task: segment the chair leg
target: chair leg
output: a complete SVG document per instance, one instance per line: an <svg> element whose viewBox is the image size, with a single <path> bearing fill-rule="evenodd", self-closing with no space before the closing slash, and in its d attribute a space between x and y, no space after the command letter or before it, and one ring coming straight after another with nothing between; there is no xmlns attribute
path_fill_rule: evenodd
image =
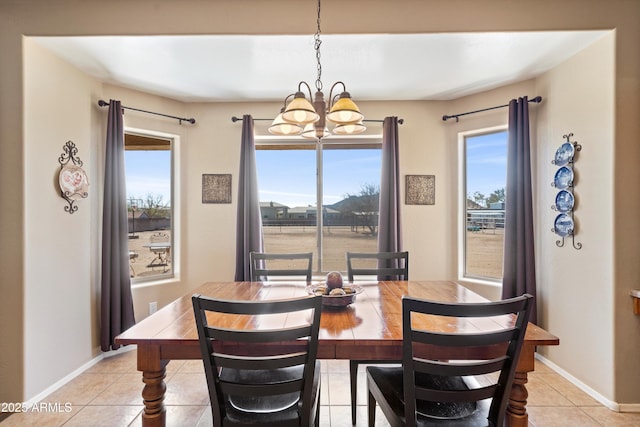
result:
<svg viewBox="0 0 640 427"><path fill-rule="evenodd" d="M374 427L375 423L375 417L376 401L372 394L368 391L368 426L370 427Z"/></svg>
<svg viewBox="0 0 640 427"><path fill-rule="evenodd" d="M320 409L321 404L320 406L321 386L322 388L321 383L318 388L318 394L314 419L314 427L319 427Z"/></svg>
<svg viewBox="0 0 640 427"><path fill-rule="evenodd" d="M357 380L358 362L351 360L350 363L350 376L351 398L351 408L352 424L355 425L356 423L357 391Z"/></svg>

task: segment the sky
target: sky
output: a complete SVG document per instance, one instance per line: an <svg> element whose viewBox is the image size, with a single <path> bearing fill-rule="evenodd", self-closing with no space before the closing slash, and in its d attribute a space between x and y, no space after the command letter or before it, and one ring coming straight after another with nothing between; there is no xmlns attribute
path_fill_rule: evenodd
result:
<svg viewBox="0 0 640 427"><path fill-rule="evenodd" d="M312 150L257 150L256 154L259 194L260 202L275 202L291 207L316 205L316 152ZM381 149L346 149L344 150L324 150L323 155L323 167L324 171L323 182L323 205L330 205L344 199L347 194L358 195L364 185L371 184L379 186L381 162Z"/></svg>
<svg viewBox="0 0 640 427"><path fill-rule="evenodd" d="M127 199L133 198L146 200L149 194L155 197L162 196L162 202L169 204L170 200L171 154L169 150L151 150L147 151L127 150L125 153L125 170L127 186Z"/></svg>
<svg viewBox="0 0 640 427"><path fill-rule="evenodd" d="M476 191L488 196L495 190L505 187L506 181L507 137L507 130L501 132L467 137L467 195L473 195Z"/></svg>
<svg viewBox="0 0 640 427"><path fill-rule="evenodd" d="M275 202L291 207L316 205L316 152L312 150L257 150L256 154L259 192L260 202ZM379 186L381 162L381 149L335 149L323 151L324 184L324 205L331 205L345 198L347 194L358 195L364 185L371 184ZM467 194L472 194L477 191L488 197L494 190L505 187L506 173L506 147L507 131L497 133L467 137ZM169 151L157 150L155 151L126 151L125 156L128 198L146 199L149 194L155 197L161 196L167 204L170 200L170 174L171 168Z"/></svg>

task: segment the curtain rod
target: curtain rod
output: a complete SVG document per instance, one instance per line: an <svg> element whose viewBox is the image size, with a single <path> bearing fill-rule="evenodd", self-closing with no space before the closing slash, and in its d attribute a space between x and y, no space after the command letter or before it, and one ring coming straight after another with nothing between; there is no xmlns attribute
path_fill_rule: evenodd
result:
<svg viewBox="0 0 640 427"><path fill-rule="evenodd" d="M506 104L504 105L496 106L468 112L451 115L444 115L442 118L443 121L446 121L451 118L455 118L457 123L459 121L459 117L462 116L490 110L507 107L510 105ZM536 97L528 100L528 102L541 103L542 99L541 95Z"/></svg>
<svg viewBox="0 0 640 427"><path fill-rule="evenodd" d="M377 122L381 123L384 121L381 119L364 119L363 122ZM253 118L254 121L272 121L275 119L271 118ZM231 119L235 124L235 122L244 120L240 117L234 116L233 115ZM404 123L404 119L399 117L398 121L399 125Z"/></svg>
<svg viewBox="0 0 640 427"><path fill-rule="evenodd" d="M196 120L193 118L186 118L169 115L150 111L125 106L121 104L121 108L155 115L166 117L178 120L180 125L184 121L188 122L195 125ZM99 100L97 104L101 107L109 106L109 103L103 100Z"/></svg>

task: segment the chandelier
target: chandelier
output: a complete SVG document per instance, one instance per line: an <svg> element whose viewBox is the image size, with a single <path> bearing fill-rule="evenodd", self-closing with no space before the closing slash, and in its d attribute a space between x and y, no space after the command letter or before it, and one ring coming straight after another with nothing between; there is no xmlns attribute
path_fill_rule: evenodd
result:
<svg viewBox="0 0 640 427"><path fill-rule="evenodd" d="M333 133L343 135L362 133L366 128L363 124L363 115L347 91L344 82L338 81L332 85L327 102L325 102L321 77L322 72L320 48L321 44L320 11L321 11L320 0L318 0L317 13L317 30L314 36L314 47L317 63L317 78L315 82L316 92L312 99L310 86L305 81L300 82L296 93L288 95L285 99L283 107L268 129L270 133L278 135L300 135L304 137L319 140L332 134L327 127L329 121L336 125L333 129ZM333 92L336 86L342 86L342 92L334 96ZM309 100L303 91L304 85L308 91Z"/></svg>

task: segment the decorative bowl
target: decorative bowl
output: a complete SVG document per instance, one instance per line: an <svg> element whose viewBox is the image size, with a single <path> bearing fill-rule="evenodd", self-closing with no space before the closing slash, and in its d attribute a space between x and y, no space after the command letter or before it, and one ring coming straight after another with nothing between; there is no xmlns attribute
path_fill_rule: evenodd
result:
<svg viewBox="0 0 640 427"><path fill-rule="evenodd" d="M306 291L312 295L322 295L323 306L331 308L340 308L348 306L354 302L357 294L361 293L363 289L359 286L351 284L345 284L341 289L349 289L353 292L342 295L331 295L327 293L329 291L325 283L322 284L307 286Z"/></svg>

